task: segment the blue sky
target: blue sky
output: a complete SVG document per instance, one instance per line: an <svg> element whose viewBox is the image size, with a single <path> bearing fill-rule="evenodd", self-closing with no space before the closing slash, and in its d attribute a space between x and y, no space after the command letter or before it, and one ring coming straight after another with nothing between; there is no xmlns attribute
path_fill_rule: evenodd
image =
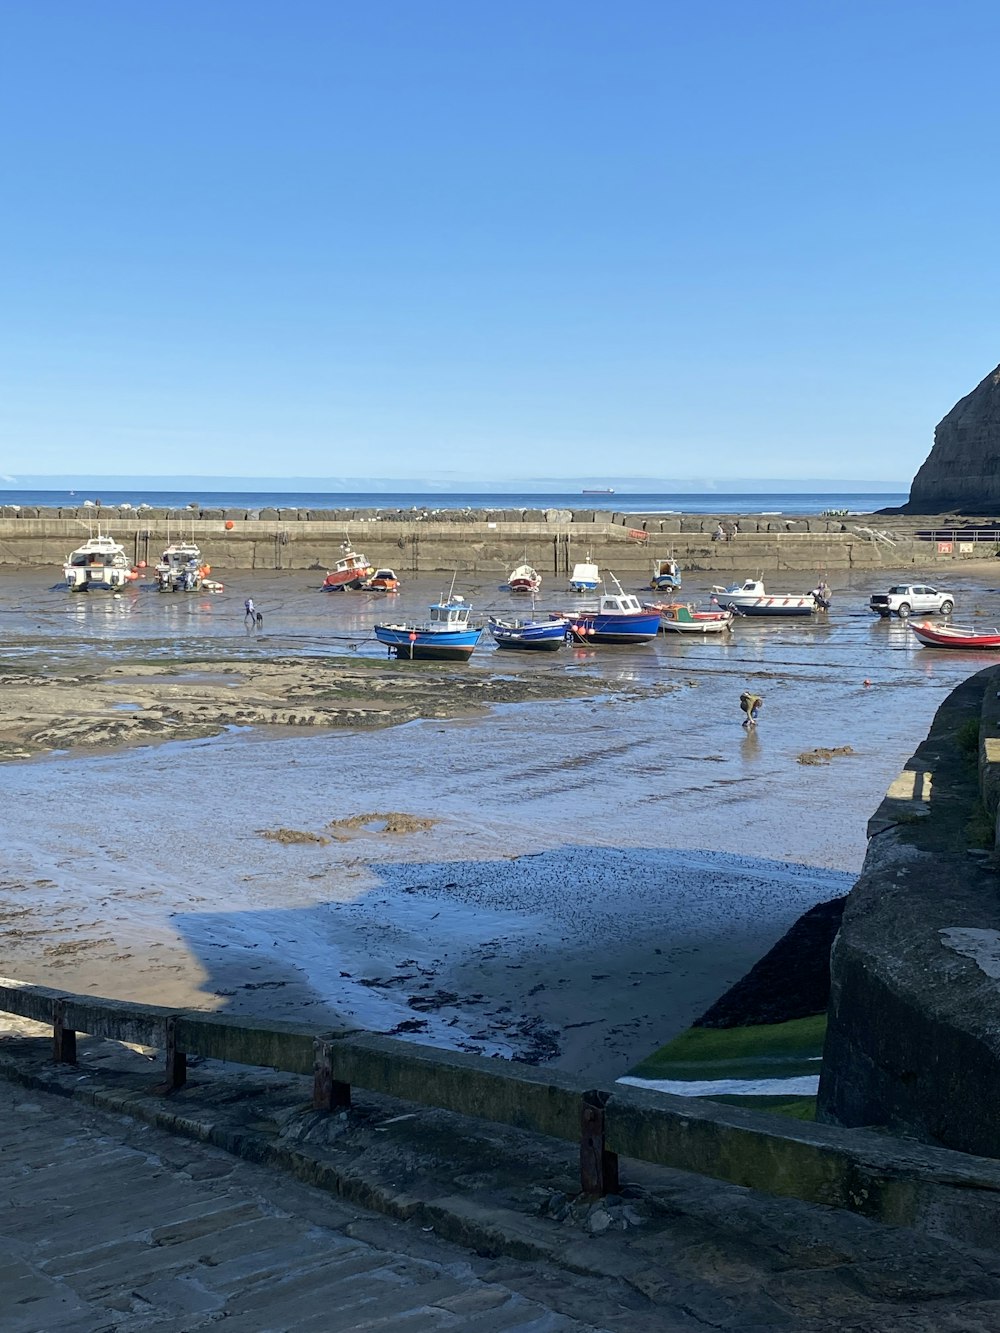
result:
<svg viewBox="0 0 1000 1333"><path fill-rule="evenodd" d="M907 482L926 455L936 421L999 362L996 147L1000 10L994 4L811 0L418 2L115 0L0 2L0 473L447 478L474 481L591 476L721 481L737 476Z"/></svg>

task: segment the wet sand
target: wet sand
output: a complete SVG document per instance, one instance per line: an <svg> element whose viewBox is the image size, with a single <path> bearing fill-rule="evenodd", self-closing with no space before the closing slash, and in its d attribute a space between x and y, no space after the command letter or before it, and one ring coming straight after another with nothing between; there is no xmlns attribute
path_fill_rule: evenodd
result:
<svg viewBox="0 0 1000 1333"><path fill-rule="evenodd" d="M455 1047L554 1063L601 1081L613 1078L687 1025L750 966L809 905L847 890L864 856L864 824L953 684L990 659L920 649L904 624L878 622L863 610L868 590L892 580L889 573L854 590L840 586L829 621L741 623L726 644L662 641L643 649L572 649L541 662L485 650L457 670L399 664L390 712L421 694L417 719L377 729L296 722L294 732L271 725L281 711L304 711L295 691L315 691L327 668L376 681L385 665L363 635L376 615L366 600L317 594L301 574L250 580L205 609L143 591L122 611L108 599L79 607L40 587L33 605L21 581L0 580L4 675L16 666L21 679L0 692L5 721L56 687L31 682L35 665L72 687L73 709L40 707L43 732L53 717L155 712L173 689L176 709L217 711L203 721L217 735L122 748L111 734L99 745L4 764L0 826L7 854L0 890L3 973L71 990L281 1017L350 1021ZM1000 619L1000 595L963 566L958 618ZM740 727L738 692L749 682L766 700L759 728L749 735ZM247 593L268 605L264 635L246 635L234 617ZM380 819L345 827L351 816L395 812L429 823L390 833ZM222 718L228 698L264 701L251 722ZM475 708L455 707L456 675L477 690ZM476 607L505 604L495 587L467 590ZM425 606L437 590L420 587L393 614ZM853 749L804 766L803 752ZM283 828L312 836L301 843L266 836Z"/></svg>

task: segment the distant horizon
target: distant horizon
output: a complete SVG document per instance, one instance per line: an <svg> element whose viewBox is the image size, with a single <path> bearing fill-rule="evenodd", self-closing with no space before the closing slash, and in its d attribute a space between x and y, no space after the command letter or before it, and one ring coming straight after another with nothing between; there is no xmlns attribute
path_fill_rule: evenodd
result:
<svg viewBox="0 0 1000 1333"><path fill-rule="evenodd" d="M707 480L648 478L631 478L618 482L595 478L532 478L498 481L479 478L446 481L424 478L359 478L199 476L188 474L173 476L38 474L17 477L0 474L0 490L67 490L88 489L114 491L139 488L157 490L197 489L201 490L293 492L391 494L406 493L440 495L459 493L498 494L508 493L561 494L596 489L617 494L800 494L851 493L896 495L909 492L910 482L843 480L824 478L728 478Z"/></svg>

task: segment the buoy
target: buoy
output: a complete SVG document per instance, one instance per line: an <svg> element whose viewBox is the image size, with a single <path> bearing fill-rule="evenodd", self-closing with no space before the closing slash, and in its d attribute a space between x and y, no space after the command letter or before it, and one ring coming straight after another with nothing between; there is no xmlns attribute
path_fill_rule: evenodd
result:
<svg viewBox="0 0 1000 1333"><path fill-rule="evenodd" d="M410 632L408 638L411 643L415 642L417 638L417 634L414 632Z"/></svg>
<svg viewBox="0 0 1000 1333"><path fill-rule="evenodd" d="M228 519L225 523L225 529L230 532L235 527L234 521Z"/></svg>
<svg viewBox="0 0 1000 1333"><path fill-rule="evenodd" d="M137 566L140 569L146 569L147 565L146 561L140 560Z"/></svg>
<svg viewBox="0 0 1000 1333"><path fill-rule="evenodd" d="M863 682L863 687L871 687L871 682L869 678L865 678Z"/></svg>

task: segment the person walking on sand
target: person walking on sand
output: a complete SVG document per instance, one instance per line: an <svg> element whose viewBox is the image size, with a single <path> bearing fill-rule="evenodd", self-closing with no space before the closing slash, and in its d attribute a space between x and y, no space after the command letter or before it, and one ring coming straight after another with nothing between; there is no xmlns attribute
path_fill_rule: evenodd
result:
<svg viewBox="0 0 1000 1333"><path fill-rule="evenodd" d="M248 597L245 602L245 621L249 620L255 623L256 615L256 611L253 600L252 598Z"/></svg>
<svg viewBox="0 0 1000 1333"><path fill-rule="evenodd" d="M745 690L740 694L740 706L745 715L743 727L751 727L756 724L758 715L763 702L763 697Z"/></svg>

